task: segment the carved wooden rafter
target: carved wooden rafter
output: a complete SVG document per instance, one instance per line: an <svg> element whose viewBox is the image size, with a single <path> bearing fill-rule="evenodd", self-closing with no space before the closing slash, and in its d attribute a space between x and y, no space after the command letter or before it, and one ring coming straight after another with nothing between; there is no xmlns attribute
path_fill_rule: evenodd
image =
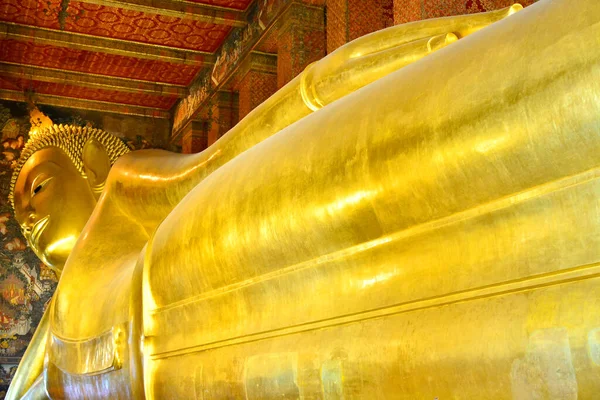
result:
<svg viewBox="0 0 600 400"><path fill-rule="evenodd" d="M98 101L68 98L60 96L38 94L35 95L35 103L59 107L97 111L120 114L157 118L169 119L171 114L167 111L155 108L146 107L131 105L127 105ZM27 102L26 94L21 91L0 89L0 99L19 102Z"/></svg>
<svg viewBox="0 0 600 400"><path fill-rule="evenodd" d="M84 88L110 89L133 93L144 93L160 95L176 96L182 98L188 94L188 90L185 86L151 82L126 78L113 77L47 68L43 67L19 65L10 63L0 63L0 74L6 78L22 78L40 81L80 86Z"/></svg>

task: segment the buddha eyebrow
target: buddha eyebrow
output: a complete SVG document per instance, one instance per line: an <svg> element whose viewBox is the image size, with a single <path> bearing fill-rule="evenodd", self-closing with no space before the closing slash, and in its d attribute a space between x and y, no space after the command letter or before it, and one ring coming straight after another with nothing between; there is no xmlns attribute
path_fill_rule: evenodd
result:
<svg viewBox="0 0 600 400"><path fill-rule="evenodd" d="M31 191L32 188L39 186L49 178L53 175L49 174L45 173L47 172L41 172L37 174L36 174L32 180L26 184L25 189Z"/></svg>

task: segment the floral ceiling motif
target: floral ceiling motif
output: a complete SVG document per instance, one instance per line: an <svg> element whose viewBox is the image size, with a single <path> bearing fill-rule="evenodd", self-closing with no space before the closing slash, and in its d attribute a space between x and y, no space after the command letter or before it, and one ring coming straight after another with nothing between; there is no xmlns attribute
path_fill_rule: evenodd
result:
<svg viewBox="0 0 600 400"><path fill-rule="evenodd" d="M26 95L25 90L53 97L53 105L63 99L64 106L71 107L80 99L87 100L85 106L91 109L127 114L129 109L118 105L136 105L138 113L166 118L170 109L203 68L210 68L215 53L232 29L245 23L245 13L252 0L200 0L188 1L184 9L177 0L152 1L142 0L134 2L114 0L110 6L75 0L3 0L0 4L0 80L16 81L17 85L1 84L5 94L1 98L13 100ZM112 77L172 85L163 90L161 85L148 93L147 86L143 88L130 83L124 88L116 80L114 85L109 84ZM68 73L73 71L86 75L84 79L69 79ZM155 114L155 109L161 109L163 113Z"/></svg>
<svg viewBox="0 0 600 400"><path fill-rule="evenodd" d="M198 71L198 67L191 65L178 65L161 61L136 58L60 47L8 39L0 42L0 62L5 62L87 73L93 74L167 83L181 85L188 85Z"/></svg>
<svg viewBox="0 0 600 400"><path fill-rule="evenodd" d="M211 52L215 51L231 29L229 26L153 14L146 14L142 12L74 1L70 1L68 6L64 23L64 30L70 32L126 40L172 47ZM56 0L4 0L0 6L0 20L15 23L52 29L61 29L61 25L58 15L60 7L60 2Z"/></svg>

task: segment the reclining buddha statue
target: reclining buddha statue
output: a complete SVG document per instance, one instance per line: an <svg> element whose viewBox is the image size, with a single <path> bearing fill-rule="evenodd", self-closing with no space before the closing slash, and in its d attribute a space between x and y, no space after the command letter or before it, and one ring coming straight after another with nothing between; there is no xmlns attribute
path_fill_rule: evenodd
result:
<svg viewBox="0 0 600 400"><path fill-rule="evenodd" d="M600 1L543 0L521 11L518 5L497 12L416 22L389 28L350 43L312 65L201 154L183 155L154 150L129 152L101 131L60 126L34 136L27 144L13 176L14 211L32 248L44 261L61 272L58 288L15 377L8 398L296 399L594 399L600 391L600 105Z"/></svg>

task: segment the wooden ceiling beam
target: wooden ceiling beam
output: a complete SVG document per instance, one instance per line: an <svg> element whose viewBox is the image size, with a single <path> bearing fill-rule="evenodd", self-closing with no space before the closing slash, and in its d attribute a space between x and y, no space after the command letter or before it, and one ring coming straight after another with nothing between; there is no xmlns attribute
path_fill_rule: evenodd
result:
<svg viewBox="0 0 600 400"><path fill-rule="evenodd" d="M169 119L171 116L169 111L154 108L97 101L78 99L51 95L35 94L35 100L36 104L50 105L51 106L69 108L77 110L88 110L112 113L156 118ZM23 92L19 91L0 89L0 100L6 100L18 102L27 102L28 100Z"/></svg>
<svg viewBox="0 0 600 400"><path fill-rule="evenodd" d="M23 79L79 86L83 88L111 90L115 90L132 93L142 93L165 96L176 96L180 98L187 96L189 90L185 86L165 84L125 78L114 77L48 68L42 67L0 62L0 75L7 78Z"/></svg>
<svg viewBox="0 0 600 400"><path fill-rule="evenodd" d="M150 14L161 15L186 19L221 25L240 27L247 25L246 15L245 12L240 10L214 6L181 0L80 0L81 2L118 8Z"/></svg>
<svg viewBox="0 0 600 400"><path fill-rule="evenodd" d="M32 42L44 45L49 45L93 52L100 52L108 54L167 62L179 64L201 66L213 66L216 58L212 53L168 47L164 46L149 44L68 32L4 22L0 22L0 40L9 39Z"/></svg>

